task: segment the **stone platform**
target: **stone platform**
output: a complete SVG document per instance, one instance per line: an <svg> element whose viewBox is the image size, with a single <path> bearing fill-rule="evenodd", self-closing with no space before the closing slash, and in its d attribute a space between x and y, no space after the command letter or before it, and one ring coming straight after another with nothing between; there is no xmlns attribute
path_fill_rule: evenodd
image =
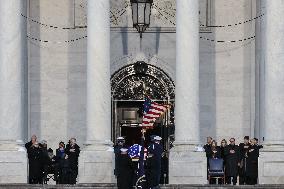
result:
<svg viewBox="0 0 284 189"><path fill-rule="evenodd" d="M39 185L19 184L2 184L1 183L0 188L6 189L117 189L116 184L88 184L68 185ZM161 189L230 189L234 188L241 189L284 189L284 185L264 185L248 186L244 186L214 185L184 185L180 184L182 185L171 185L161 186Z"/></svg>

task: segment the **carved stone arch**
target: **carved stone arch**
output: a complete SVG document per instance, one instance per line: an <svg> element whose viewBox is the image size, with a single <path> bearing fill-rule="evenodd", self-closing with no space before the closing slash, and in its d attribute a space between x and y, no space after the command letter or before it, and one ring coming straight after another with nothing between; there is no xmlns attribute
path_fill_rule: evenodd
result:
<svg viewBox="0 0 284 189"><path fill-rule="evenodd" d="M111 83L112 99L115 100L144 100L144 92L146 91L147 94L151 99L167 101L168 100L174 100L174 92L175 88L173 80L160 68L153 65L147 64L144 62L136 62L136 63L125 66L120 69L112 75L111 79Z"/></svg>

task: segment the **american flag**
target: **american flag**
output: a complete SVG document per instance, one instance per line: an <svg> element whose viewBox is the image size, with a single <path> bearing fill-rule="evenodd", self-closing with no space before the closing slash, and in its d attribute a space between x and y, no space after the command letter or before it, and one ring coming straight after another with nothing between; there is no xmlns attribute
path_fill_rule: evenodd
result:
<svg viewBox="0 0 284 189"><path fill-rule="evenodd" d="M145 98L143 109L143 114L142 127L149 128L153 127L154 124L157 118L159 118L163 113L167 111L167 109L171 106L169 105L159 104L155 102L152 102L150 98L146 97Z"/></svg>
<svg viewBox="0 0 284 189"><path fill-rule="evenodd" d="M131 146L128 150L128 154L130 158L138 158L139 156L139 152L140 154L141 148L142 146L138 144L135 144Z"/></svg>
<svg viewBox="0 0 284 189"><path fill-rule="evenodd" d="M131 146L128 150L128 154L130 158L134 159L138 159L140 156L140 154L142 146L138 144L135 144ZM145 158L147 154L147 150L145 147L144 149L144 156Z"/></svg>

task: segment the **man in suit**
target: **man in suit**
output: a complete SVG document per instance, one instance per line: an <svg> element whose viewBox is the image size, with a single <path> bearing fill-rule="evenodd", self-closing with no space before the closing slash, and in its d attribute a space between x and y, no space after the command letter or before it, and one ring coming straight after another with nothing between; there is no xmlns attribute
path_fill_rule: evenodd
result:
<svg viewBox="0 0 284 189"><path fill-rule="evenodd" d="M250 146L249 140L249 136L245 136L244 138L244 142L239 144L240 154L240 159L239 176L239 184L242 185L246 184L246 174L247 168L246 163L247 159L246 154Z"/></svg>
<svg viewBox="0 0 284 189"><path fill-rule="evenodd" d="M240 164L240 153L239 148L235 143L235 139L233 138L230 139L230 144L226 147L224 152L226 160L226 182L227 184L231 184L231 180L233 177L233 185L236 185L237 181L238 167Z"/></svg>
<svg viewBox="0 0 284 189"><path fill-rule="evenodd" d="M246 156L247 156L247 166L246 164L247 170L246 174L247 178L247 183L245 184L253 185L257 184L258 172L258 163L259 151L259 147L258 147L256 142L256 138L255 138L251 140L251 145L248 149Z"/></svg>
<svg viewBox="0 0 284 189"><path fill-rule="evenodd" d="M71 178L71 183L69 184L76 184L76 180L78 173L78 159L80 152L80 147L76 144L76 140L75 138L71 138L70 141L70 143L66 145L65 153L69 156L68 157L70 168L72 173Z"/></svg>
<svg viewBox="0 0 284 189"><path fill-rule="evenodd" d="M207 142L203 147L205 151L207 160L207 171L209 167L209 161L211 149L211 145L213 140L211 136L208 136L207 138ZM207 173L207 179L208 177L208 171Z"/></svg>

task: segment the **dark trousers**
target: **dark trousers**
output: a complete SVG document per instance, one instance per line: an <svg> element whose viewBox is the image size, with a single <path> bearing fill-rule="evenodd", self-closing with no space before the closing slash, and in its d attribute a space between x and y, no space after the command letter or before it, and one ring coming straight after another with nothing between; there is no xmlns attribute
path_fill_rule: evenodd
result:
<svg viewBox="0 0 284 189"><path fill-rule="evenodd" d="M226 182L227 184L231 184L231 178L233 178L232 181L233 181L233 185L236 185L237 181L237 176L232 177L228 176L226 176Z"/></svg>
<svg viewBox="0 0 284 189"><path fill-rule="evenodd" d="M245 171L244 168L240 168L239 171L239 185L243 185L246 184L247 180L246 182L247 179L245 175Z"/></svg>

